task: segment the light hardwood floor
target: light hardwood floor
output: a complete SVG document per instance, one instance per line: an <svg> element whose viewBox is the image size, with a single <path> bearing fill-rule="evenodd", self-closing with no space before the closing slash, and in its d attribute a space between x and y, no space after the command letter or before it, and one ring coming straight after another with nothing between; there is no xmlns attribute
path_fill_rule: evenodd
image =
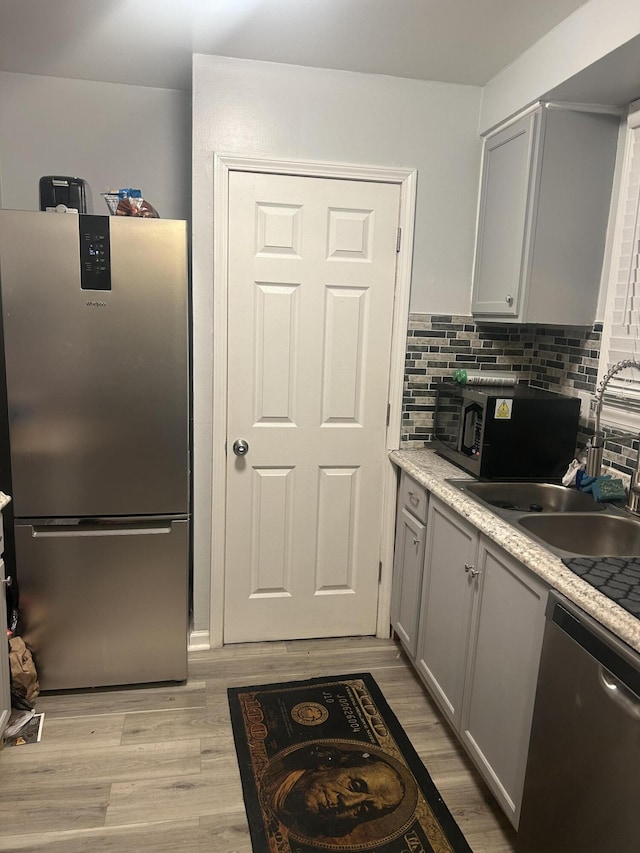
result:
<svg viewBox="0 0 640 853"><path fill-rule="evenodd" d="M38 699L36 711L46 713L41 743L0 751L0 851L46 851L50 853L101 853L106 850L125 853L186 851L190 853L251 853L228 711L226 687L371 671L410 738L475 853L514 853L515 834L427 695L397 643L369 637L228 646L222 650L191 653L187 684L116 690L102 690L44 695Z"/></svg>

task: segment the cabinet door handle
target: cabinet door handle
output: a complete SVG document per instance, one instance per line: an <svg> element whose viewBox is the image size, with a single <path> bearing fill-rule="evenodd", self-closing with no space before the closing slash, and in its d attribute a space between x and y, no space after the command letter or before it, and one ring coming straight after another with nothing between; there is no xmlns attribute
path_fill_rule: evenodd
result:
<svg viewBox="0 0 640 853"><path fill-rule="evenodd" d="M13 583L12 575L2 579L0 579L0 584L6 585L7 587L11 587Z"/></svg>
<svg viewBox="0 0 640 853"><path fill-rule="evenodd" d="M514 297L510 294L507 294L505 298L505 303L506 301L507 305L512 306L514 301Z"/></svg>
<svg viewBox="0 0 640 853"><path fill-rule="evenodd" d="M420 540L418 538L414 537L413 538L413 542L415 546L418 546L420 544Z"/></svg>
<svg viewBox="0 0 640 853"><path fill-rule="evenodd" d="M465 568L465 572L469 574L473 578L477 577L482 573L472 565L465 563L464 568Z"/></svg>
<svg viewBox="0 0 640 853"><path fill-rule="evenodd" d="M408 492L409 499L411 503L413 506L417 506L420 502L419 497L416 497L412 491Z"/></svg>

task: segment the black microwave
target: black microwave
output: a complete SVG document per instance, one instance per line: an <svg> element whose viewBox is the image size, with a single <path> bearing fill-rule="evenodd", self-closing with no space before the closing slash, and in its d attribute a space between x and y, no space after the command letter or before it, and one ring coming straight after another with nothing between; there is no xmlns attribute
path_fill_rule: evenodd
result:
<svg viewBox="0 0 640 853"><path fill-rule="evenodd" d="M519 480L559 482L575 455L581 402L577 398L526 386L462 386L446 381L437 385L434 436L437 452L480 480Z"/></svg>

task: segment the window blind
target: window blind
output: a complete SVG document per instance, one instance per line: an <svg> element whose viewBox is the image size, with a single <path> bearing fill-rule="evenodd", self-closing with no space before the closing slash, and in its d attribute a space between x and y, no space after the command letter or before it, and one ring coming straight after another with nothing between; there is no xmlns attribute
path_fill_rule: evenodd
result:
<svg viewBox="0 0 640 853"><path fill-rule="evenodd" d="M622 360L633 359L640 361L640 110L630 113L627 119L628 127L611 264L599 376L600 380L614 364ZM620 414L624 412L640 416L640 371L627 367L611 379L604 397L604 404Z"/></svg>

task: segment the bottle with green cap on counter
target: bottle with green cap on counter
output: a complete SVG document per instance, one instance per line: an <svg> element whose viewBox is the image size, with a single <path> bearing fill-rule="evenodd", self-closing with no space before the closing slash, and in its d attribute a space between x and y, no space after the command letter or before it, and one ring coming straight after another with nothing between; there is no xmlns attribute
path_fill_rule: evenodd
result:
<svg viewBox="0 0 640 853"><path fill-rule="evenodd" d="M460 368L456 368L452 377L456 383L463 385L469 384L476 385L490 385L515 386L518 382L515 374L508 372L499 372L495 371L482 373L483 372L473 372Z"/></svg>

